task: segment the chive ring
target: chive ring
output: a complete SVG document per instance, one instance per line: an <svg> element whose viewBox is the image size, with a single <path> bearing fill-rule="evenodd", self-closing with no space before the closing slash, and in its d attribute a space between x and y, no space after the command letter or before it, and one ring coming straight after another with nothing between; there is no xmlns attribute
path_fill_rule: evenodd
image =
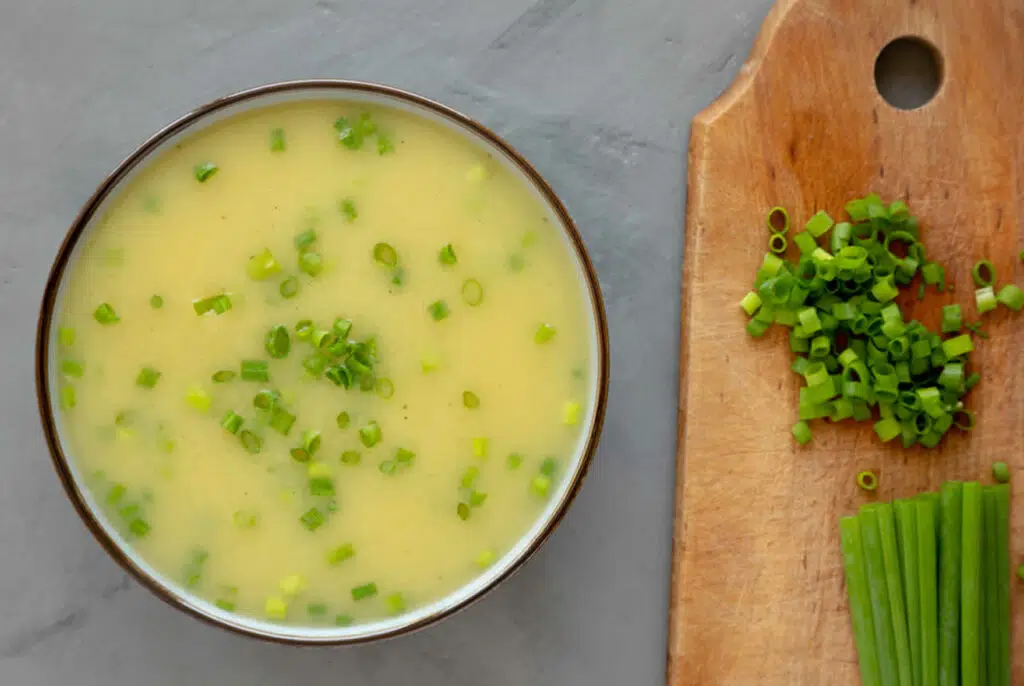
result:
<svg viewBox="0 0 1024 686"><path fill-rule="evenodd" d="M996 278L996 272L994 266L989 260L985 259L977 262L972 268L971 274L974 281L979 288L992 286Z"/></svg>
<svg viewBox="0 0 1024 686"><path fill-rule="evenodd" d="M856 479L858 486L866 491L876 491L878 484L877 476L871 470L867 470L858 473Z"/></svg>
<svg viewBox="0 0 1024 686"><path fill-rule="evenodd" d="M471 306L477 306L483 301L483 290L481 285L476 279L467 279L462 286L462 296L464 301Z"/></svg>
<svg viewBox="0 0 1024 686"><path fill-rule="evenodd" d="M780 206L776 206L769 211L766 217L766 224L770 232L774 234L784 234L788 232L790 227L790 219L787 210Z"/></svg>
<svg viewBox="0 0 1024 686"><path fill-rule="evenodd" d="M780 233L774 233L769 240L769 247L772 252L776 254L781 254L785 252L788 246L788 242L784 234Z"/></svg>

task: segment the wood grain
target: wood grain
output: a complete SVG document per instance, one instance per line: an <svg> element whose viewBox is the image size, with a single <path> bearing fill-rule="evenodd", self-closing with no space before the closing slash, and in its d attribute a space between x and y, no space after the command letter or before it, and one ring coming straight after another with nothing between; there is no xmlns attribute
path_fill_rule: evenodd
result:
<svg viewBox="0 0 1024 686"><path fill-rule="evenodd" d="M1024 269L1016 257L1024 245L1020 222L1024 201L1024 8L1020 0L782 0L772 11L735 85L692 122L683 300L675 539L668 670L669 685L851 686L859 682L842 577L836 520L866 500L853 483L856 471L873 467L881 476L879 497L887 499L938 487L945 478L989 478L989 466L996 458L1009 460L1018 479L1024 479L1024 318L1001 312L985 320L990 337L975 356L984 380L970 398L980 422L970 437L955 436L933 451L881 446L869 426L815 424L815 441L806 448L797 447L789 434L797 406L797 388L783 331L755 341L747 337L738 303L750 286L768 239L763 218L769 206L784 204L799 226L820 207L839 217L845 201L874 189L888 199L904 198L919 217L929 256L945 264L956 293L904 302L912 315L935 327L941 305L961 301L969 320L975 319L970 265L983 256L994 260L1001 280L1024 284ZM943 82L933 101L915 111L896 110L880 97L874 83L874 61L883 47L899 36L919 36L934 45L942 56ZM1024 499L1017 488L1013 525L1014 562L1024 548ZM1015 639L1014 683L1024 683L1024 646ZM1020 639L1023 619L1014 614L1015 638Z"/></svg>

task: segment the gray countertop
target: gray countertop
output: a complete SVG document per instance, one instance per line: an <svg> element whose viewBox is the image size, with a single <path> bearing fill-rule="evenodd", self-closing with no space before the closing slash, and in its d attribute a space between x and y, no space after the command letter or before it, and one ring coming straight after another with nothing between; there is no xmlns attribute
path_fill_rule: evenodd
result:
<svg viewBox="0 0 1024 686"><path fill-rule="evenodd" d="M110 686L327 684L457 686L654 686L664 681L674 462L685 153L690 118L729 84L747 53L770 0L317 0L162 0L35 0L6 3L0 25L0 358L0 592L0 681L6 686ZM32 368L34 322L47 269L72 218L103 176L144 138L173 118L221 94L266 82L307 77L370 79L412 90L454 106L490 126L525 154L550 181L574 215L594 259L606 299L612 344L611 393L603 441L580 497L554 537L518 575L471 608L421 633L372 646L311 650L264 644L202 625L161 603L124 574L89 536L62 492L39 431Z"/></svg>

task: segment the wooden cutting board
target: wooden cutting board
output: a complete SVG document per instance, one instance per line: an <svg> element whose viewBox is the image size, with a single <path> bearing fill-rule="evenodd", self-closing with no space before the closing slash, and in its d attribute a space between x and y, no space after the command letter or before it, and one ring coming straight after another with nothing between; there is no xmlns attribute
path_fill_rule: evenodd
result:
<svg viewBox="0 0 1024 686"><path fill-rule="evenodd" d="M786 205L799 228L817 208L841 217L844 201L875 190L888 200L902 198L920 217L928 256L944 264L956 292L905 301L910 314L935 328L942 304L962 302L967 320L976 321L970 266L984 256L996 263L999 280L1024 284L1024 267L1016 257L1024 245L1024 4L1019 0L780 0L765 22L751 55L733 86L692 122L684 273L676 507L668 672L669 686L850 686L860 684L843 583L836 519L868 500L853 483L858 470L872 468L881 476L880 499L907 496L953 478L990 480L990 464L999 458L1010 462L1019 484L1024 475L1024 316L1012 316L1004 309L984 319L990 340L980 341L974 359L984 378L969 399L980 420L972 435L948 437L937 451L880 445L869 424L832 426L816 421L814 443L801 449L789 435L796 413L798 386L783 330L757 340L747 337L739 304L768 245L764 217L772 205ZM900 36L919 36L941 54L942 84L934 99L916 111L897 110L880 97L874 82L874 62L884 46ZM1020 563L1024 553L1024 489L1016 488L1012 561ZM1014 683L1024 683L1023 619L1015 614Z"/></svg>

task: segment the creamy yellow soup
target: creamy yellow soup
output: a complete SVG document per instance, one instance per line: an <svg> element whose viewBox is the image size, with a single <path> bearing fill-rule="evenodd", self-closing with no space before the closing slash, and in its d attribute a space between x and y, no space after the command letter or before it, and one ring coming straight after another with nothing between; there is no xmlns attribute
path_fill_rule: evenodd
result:
<svg viewBox="0 0 1024 686"><path fill-rule="evenodd" d="M346 625L414 611L484 574L533 526L575 461L592 394L593 318L574 255L534 192L481 147L437 122L397 109L334 101L303 101L236 115L206 128L163 153L122 190L83 240L62 287L54 345L62 441L91 495L139 557L171 580L225 610L287 624Z"/></svg>

